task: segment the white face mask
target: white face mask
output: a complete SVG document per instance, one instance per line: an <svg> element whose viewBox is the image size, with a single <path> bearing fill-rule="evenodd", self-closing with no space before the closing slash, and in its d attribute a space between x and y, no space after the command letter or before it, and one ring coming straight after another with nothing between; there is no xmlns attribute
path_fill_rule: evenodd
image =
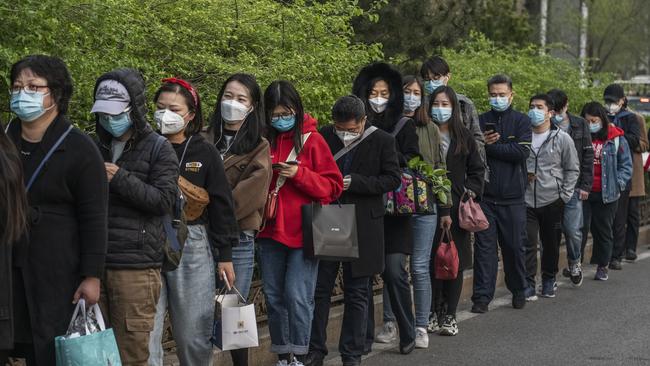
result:
<svg viewBox="0 0 650 366"><path fill-rule="evenodd" d="M611 104L607 104L606 108L607 108L608 113L612 115L618 113L622 107L615 103L609 103Z"/></svg>
<svg viewBox="0 0 650 366"><path fill-rule="evenodd" d="M344 131L335 130L336 134L340 139L346 147L361 137L361 134L359 133L354 132Z"/></svg>
<svg viewBox="0 0 650 366"><path fill-rule="evenodd" d="M235 124L245 119L252 109L235 100L222 100L221 105L221 115L225 122L229 124Z"/></svg>
<svg viewBox="0 0 650 366"><path fill-rule="evenodd" d="M387 106L388 100L388 99L380 97L375 97L377 98L373 98L369 99L369 104L370 102L371 107L376 113L380 113L384 112Z"/></svg>
<svg viewBox="0 0 650 366"><path fill-rule="evenodd" d="M167 109L159 109L154 114L154 119L158 127L163 135L173 135L183 131L186 125L184 117L178 114Z"/></svg>

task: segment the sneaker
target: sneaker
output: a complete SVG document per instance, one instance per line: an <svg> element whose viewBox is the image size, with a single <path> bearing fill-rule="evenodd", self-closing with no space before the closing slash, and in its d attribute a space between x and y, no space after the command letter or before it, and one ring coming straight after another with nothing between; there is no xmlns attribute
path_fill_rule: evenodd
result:
<svg viewBox="0 0 650 366"><path fill-rule="evenodd" d="M626 252L625 259L629 261L634 261L637 259L637 255L635 251L630 249L629 248Z"/></svg>
<svg viewBox="0 0 650 366"><path fill-rule="evenodd" d="M376 342L381 343L392 343L397 341L397 329L395 323L391 321L384 322L384 324L382 329L379 334L375 338Z"/></svg>
<svg viewBox="0 0 650 366"><path fill-rule="evenodd" d="M276 364L275 366L288 366L287 360L279 360Z"/></svg>
<svg viewBox="0 0 650 366"><path fill-rule="evenodd" d="M622 270L622 266L620 260L614 259L612 259L609 265L609 269L614 270Z"/></svg>
<svg viewBox="0 0 650 366"><path fill-rule="evenodd" d="M456 319L454 315L446 315L443 322L441 326L440 335L447 336L454 336L458 334L458 328Z"/></svg>
<svg viewBox="0 0 650 366"><path fill-rule="evenodd" d="M562 271L563 278L564 277L569 278L571 277L571 273L570 269L565 267Z"/></svg>
<svg viewBox="0 0 650 366"><path fill-rule="evenodd" d="M471 309L471 312L480 314L488 312L488 304L478 303L474 303Z"/></svg>
<svg viewBox="0 0 650 366"><path fill-rule="evenodd" d="M550 298L554 298L556 295L557 288L557 284L555 280L553 279L549 279L547 280L543 280L542 286L541 297Z"/></svg>
<svg viewBox="0 0 650 366"><path fill-rule="evenodd" d="M608 271L607 267L600 267L600 265L597 269L596 275L595 276L595 280L603 281L607 281L608 279Z"/></svg>
<svg viewBox="0 0 650 366"><path fill-rule="evenodd" d="M301 360L305 366L323 366L324 360L324 356L322 353L318 352L310 352L306 355L301 357Z"/></svg>
<svg viewBox="0 0 650 366"><path fill-rule="evenodd" d="M537 301L538 299L538 297L534 288L535 287L529 287L524 290L525 300L528 302Z"/></svg>
<svg viewBox="0 0 650 366"><path fill-rule="evenodd" d="M293 360L287 365L290 366L305 366L302 362L298 361L296 357L293 357Z"/></svg>
<svg viewBox="0 0 650 366"><path fill-rule="evenodd" d="M514 309L523 309L525 306L526 302L526 298L523 292L517 294L513 294L512 301L512 305Z"/></svg>
<svg viewBox="0 0 650 366"><path fill-rule="evenodd" d="M430 333L435 333L439 331L440 327L437 314L436 313L432 313L429 318L429 320L427 328L427 332Z"/></svg>
<svg viewBox="0 0 650 366"><path fill-rule="evenodd" d="M570 277L572 284L576 287L580 287L583 281L583 275L580 263L577 263L570 266Z"/></svg>
<svg viewBox="0 0 650 366"><path fill-rule="evenodd" d="M425 328L417 327L416 329L415 348L421 349L425 349L428 348L429 342L429 337L426 329Z"/></svg>

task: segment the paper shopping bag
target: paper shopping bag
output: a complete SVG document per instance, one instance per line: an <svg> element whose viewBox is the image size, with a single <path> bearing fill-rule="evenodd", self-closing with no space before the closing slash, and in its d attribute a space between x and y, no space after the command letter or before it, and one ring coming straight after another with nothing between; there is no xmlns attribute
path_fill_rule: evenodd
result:
<svg viewBox="0 0 650 366"><path fill-rule="evenodd" d="M215 311L215 318L213 328L212 343L217 347L223 351L255 347L259 346L257 325L254 305L246 302L237 290L237 294L220 294L216 296Z"/></svg>

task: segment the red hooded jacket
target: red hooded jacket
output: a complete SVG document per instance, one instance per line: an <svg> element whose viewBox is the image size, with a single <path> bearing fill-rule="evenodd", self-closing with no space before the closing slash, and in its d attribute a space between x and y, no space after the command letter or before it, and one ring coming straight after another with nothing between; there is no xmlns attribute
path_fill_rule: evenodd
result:
<svg viewBox="0 0 650 366"><path fill-rule="evenodd" d="M330 148L317 130L317 120L305 113L303 123L303 134L311 133L301 152L297 155L298 169L295 177L287 180L278 193L277 213L275 221L269 222L259 236L261 238L270 238L292 248L302 248L303 244L301 207L306 204L317 202L327 204L335 200L343 193L343 182L341 173L333 158ZM288 131L277 136L275 146L271 148L271 158L273 164L286 161L293 147L293 131ZM269 192L275 189L278 174L275 170L269 188Z"/></svg>
<svg viewBox="0 0 650 366"><path fill-rule="evenodd" d="M592 143L594 151L594 164L593 175L592 192L602 192L602 167L601 162L602 156L602 152L605 142L606 141L594 139ZM607 140L612 140L617 137L624 136L624 131L617 127L613 124L610 124L608 128L608 133Z"/></svg>

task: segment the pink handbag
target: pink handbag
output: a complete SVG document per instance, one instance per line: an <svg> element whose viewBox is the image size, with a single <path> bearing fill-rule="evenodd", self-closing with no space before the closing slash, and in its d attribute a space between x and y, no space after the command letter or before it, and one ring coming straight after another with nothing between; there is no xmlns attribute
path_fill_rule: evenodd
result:
<svg viewBox="0 0 650 366"><path fill-rule="evenodd" d="M489 228L489 223L479 204L475 202L466 190L460 199L458 216L459 218L459 227L470 232L479 232Z"/></svg>

